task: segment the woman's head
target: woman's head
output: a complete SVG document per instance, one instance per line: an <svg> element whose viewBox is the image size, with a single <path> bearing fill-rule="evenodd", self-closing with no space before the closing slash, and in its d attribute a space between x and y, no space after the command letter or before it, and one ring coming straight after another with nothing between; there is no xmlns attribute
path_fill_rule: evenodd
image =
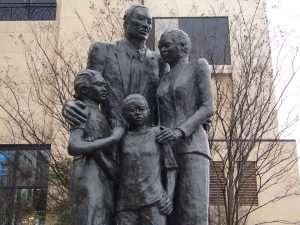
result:
<svg viewBox="0 0 300 225"><path fill-rule="evenodd" d="M189 36L183 31L178 29L174 29L174 30L167 31L162 34L158 45L162 57L167 63L173 62L183 57L188 57L189 54L191 50L191 42Z"/></svg>

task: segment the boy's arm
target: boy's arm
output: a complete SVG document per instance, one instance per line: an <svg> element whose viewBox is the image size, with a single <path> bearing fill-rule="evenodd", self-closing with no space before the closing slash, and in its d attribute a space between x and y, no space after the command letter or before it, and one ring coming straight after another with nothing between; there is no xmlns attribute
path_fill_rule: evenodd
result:
<svg viewBox="0 0 300 225"><path fill-rule="evenodd" d="M73 156L90 154L96 151L96 150L100 150L108 146L118 142L122 137L124 133L124 128L118 127L116 128L115 128L112 135L108 137L95 140L91 142L87 141L86 142L83 138L84 134L83 129L72 129L70 132L70 136L68 148L68 153Z"/></svg>
<svg viewBox="0 0 300 225"><path fill-rule="evenodd" d="M166 172L166 190L171 200L173 201L175 187L177 174L178 166L177 162L174 155L170 145L169 144L165 144L162 146L163 150L163 156L164 164Z"/></svg>
<svg viewBox="0 0 300 225"><path fill-rule="evenodd" d="M173 210L173 201L175 189L177 173L178 165L175 158L173 154L173 152L169 144L166 144L162 146L162 159L164 167L166 181L165 182L165 186L166 192L165 194L160 201L158 205L158 208L161 214L165 215L169 215Z"/></svg>

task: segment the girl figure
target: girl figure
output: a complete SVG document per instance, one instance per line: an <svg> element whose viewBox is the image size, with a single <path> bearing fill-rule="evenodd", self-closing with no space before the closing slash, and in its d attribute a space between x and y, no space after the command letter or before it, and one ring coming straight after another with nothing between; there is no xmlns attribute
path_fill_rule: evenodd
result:
<svg viewBox="0 0 300 225"><path fill-rule="evenodd" d="M209 191L209 169L210 153L207 135L203 125L214 113L210 70L208 64L205 59L201 58L195 62L189 62L188 59L191 48L191 43L187 34L180 30L172 30L164 33L161 37L159 43L159 47L161 56L170 66L170 71L162 76L157 92L160 124L166 127L157 137L157 141L162 144L170 142L178 157L179 170L177 182L176 186L175 201L177 205L175 209L175 219L169 224L190 225L208 225Z"/></svg>
<svg viewBox="0 0 300 225"><path fill-rule="evenodd" d="M79 127L71 127L68 151L70 155L74 156L73 167L70 186L71 206L71 213L72 225L112 225L114 213L114 195L113 178L117 176L116 151L114 144L120 140L124 132L124 128L115 128L111 133L111 128L105 115L100 111L99 106L105 104L107 97L107 92L106 83L101 74L97 71L86 69L78 74L74 81L75 97L86 105L85 109L88 115L87 122Z"/></svg>

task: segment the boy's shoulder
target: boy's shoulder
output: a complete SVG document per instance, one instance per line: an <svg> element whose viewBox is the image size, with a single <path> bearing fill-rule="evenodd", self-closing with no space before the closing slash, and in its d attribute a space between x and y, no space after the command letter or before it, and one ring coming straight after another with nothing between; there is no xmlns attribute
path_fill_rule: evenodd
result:
<svg viewBox="0 0 300 225"><path fill-rule="evenodd" d="M158 135L161 131L160 127L156 126L153 126L149 128L149 132L154 133L152 134Z"/></svg>

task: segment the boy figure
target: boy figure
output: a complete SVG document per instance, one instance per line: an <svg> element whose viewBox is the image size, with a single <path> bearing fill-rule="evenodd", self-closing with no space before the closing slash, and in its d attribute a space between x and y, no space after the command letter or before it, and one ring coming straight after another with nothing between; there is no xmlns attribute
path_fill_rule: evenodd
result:
<svg viewBox="0 0 300 225"><path fill-rule="evenodd" d="M126 97L123 102L123 114L128 124L129 128L122 140L122 145L120 156L120 173L116 204L116 225L166 225L166 215L170 214L173 210L172 201L174 192L177 164L171 149L166 146L160 146L155 142L156 137L161 131L159 127L147 127L147 121L149 118L149 109L148 104L144 97L138 94L133 94ZM165 177L165 186L162 182Z"/></svg>
<svg viewBox="0 0 300 225"><path fill-rule="evenodd" d="M74 81L75 97L86 105L86 109L88 117L86 123L80 126L72 127L70 133L70 137L68 151L70 155L74 156L73 169L70 188L71 202L71 211L72 225L112 225L114 213L114 190L112 178L116 177L117 172L116 157L116 149L114 144L118 142L124 133L124 128L115 128L111 135L111 129L105 116L98 107L104 105L107 99L107 92L106 83L101 74L97 71L86 69L78 74Z"/></svg>

